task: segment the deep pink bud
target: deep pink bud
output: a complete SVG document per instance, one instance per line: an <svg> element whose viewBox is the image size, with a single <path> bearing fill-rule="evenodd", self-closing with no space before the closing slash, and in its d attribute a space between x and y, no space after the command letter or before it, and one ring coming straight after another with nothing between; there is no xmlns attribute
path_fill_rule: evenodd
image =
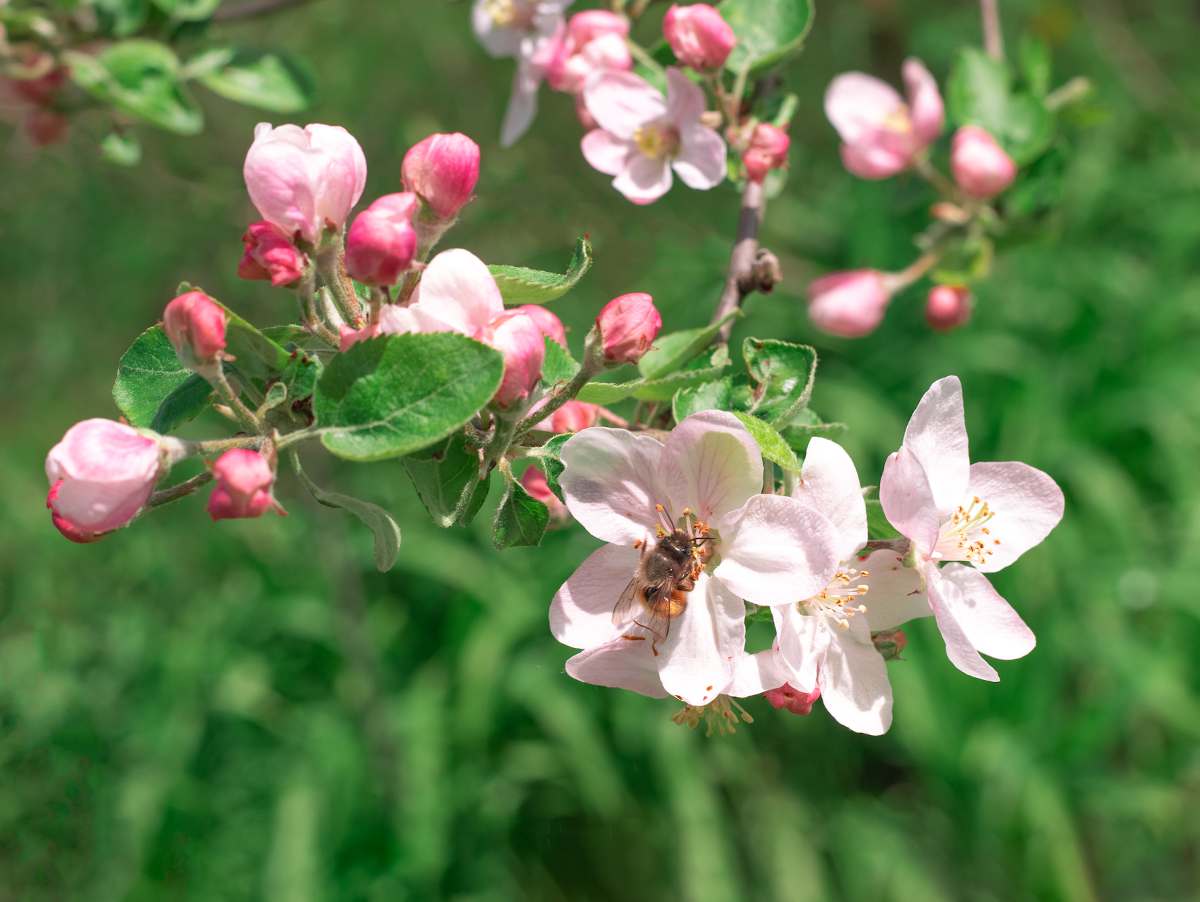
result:
<svg viewBox="0 0 1200 902"><path fill-rule="evenodd" d="M884 274L875 270L863 269L830 274L812 282L808 287L809 315L814 325L826 332L844 337L861 337L873 331L882 320L891 294Z"/></svg>
<svg viewBox="0 0 1200 902"><path fill-rule="evenodd" d="M269 461L260 453L250 449L239 448L225 451L211 467L216 481L216 486L210 496L207 508L212 520L259 517L269 509L274 509L281 515L285 513L271 494L275 476Z"/></svg>
<svg viewBox="0 0 1200 902"><path fill-rule="evenodd" d="M406 189L418 195L441 220L454 219L460 210L471 198L478 180L480 164L480 149L472 139L461 133L437 134L427 137L409 149L402 162L402 180Z"/></svg>
<svg viewBox="0 0 1200 902"><path fill-rule="evenodd" d="M522 313L532 318L539 328L544 336L558 343L563 348L567 348L565 329L560 319L552 312L543 306L531 304L512 308L511 313Z"/></svg>
<svg viewBox="0 0 1200 902"><path fill-rule="evenodd" d="M164 331L171 342L181 363L191 369L212 364L225 347L226 317L224 310L202 291L190 291L173 299L165 308L163 316Z"/></svg>
<svg viewBox="0 0 1200 902"><path fill-rule="evenodd" d="M1015 179L1017 172L1016 164L987 131L977 126L968 125L960 128L953 135L951 153L951 168L956 182L965 193L974 198L984 200L991 199L1008 188Z"/></svg>
<svg viewBox="0 0 1200 902"><path fill-rule="evenodd" d="M550 428L555 434L574 433L590 427L597 423L601 414L601 408L597 405L575 400L567 402L550 417Z"/></svg>
<svg viewBox="0 0 1200 902"><path fill-rule="evenodd" d="M415 194L406 192L386 195L378 199L356 217L347 235L345 258L346 270L352 278L369 285L388 286L396 284L404 272L410 268L417 245L417 237L412 221L419 203Z"/></svg>
<svg viewBox="0 0 1200 902"><path fill-rule="evenodd" d="M761 121L754 129L750 143L742 157L748 176L752 181L759 182L763 181L770 170L782 168L787 165L787 155L791 140L788 135L782 128Z"/></svg>
<svg viewBox="0 0 1200 902"><path fill-rule="evenodd" d="M521 478L521 485L530 496L544 504L548 509L552 520L558 522L565 521L569 516L565 505L552 490L543 471L535 465L526 469Z"/></svg>
<svg viewBox="0 0 1200 902"><path fill-rule="evenodd" d="M618 296L604 306L596 319L605 359L614 363L636 363L650 348L662 325L662 320L650 294L637 292Z"/></svg>
<svg viewBox="0 0 1200 902"><path fill-rule="evenodd" d="M972 298L968 288L961 286L937 285L931 289L927 301L925 314L928 324L937 331L948 331L965 324L969 320L972 309Z"/></svg>
<svg viewBox="0 0 1200 902"><path fill-rule="evenodd" d="M612 35L627 37L630 29L628 20L622 15L607 10L593 9L579 12L573 15L568 22L567 32L569 37L578 46L582 46L601 36Z"/></svg>
<svg viewBox="0 0 1200 902"><path fill-rule="evenodd" d="M554 46L552 54L545 67L546 80L553 89L578 95L590 77L596 73L608 71L628 71L633 67L633 61L627 41L629 23L625 17L606 10L586 10L573 16L568 25L565 36Z"/></svg>
<svg viewBox="0 0 1200 902"><path fill-rule="evenodd" d="M105 419L89 419L73 425L47 455L44 468L51 487L46 501L54 524L65 537L77 542L90 542L132 520L147 502L159 477L179 455L174 440L164 440L126 425Z"/></svg>
<svg viewBox="0 0 1200 902"><path fill-rule="evenodd" d="M493 399L499 407L509 407L526 399L541 377L545 348L543 333L533 318L523 313L509 313L495 319L488 329L487 342L504 355L504 373L502 382Z"/></svg>
<svg viewBox="0 0 1200 902"><path fill-rule="evenodd" d="M686 6L673 5L667 12L663 24L664 35L676 57L683 64L697 70L717 69L723 66L736 43L734 31L713 6L706 4L695 4Z"/></svg>
<svg viewBox="0 0 1200 902"><path fill-rule="evenodd" d="M814 703L821 697L819 686L808 693L802 692L786 682L782 687L764 692L762 696L776 709L785 709L796 715L810 715Z"/></svg>
<svg viewBox="0 0 1200 902"><path fill-rule="evenodd" d="M242 237L245 252L238 265L237 273L240 278L251 280L268 280L275 286L289 285L301 277L306 265L306 257L292 242L287 234L266 219L250 224Z"/></svg>

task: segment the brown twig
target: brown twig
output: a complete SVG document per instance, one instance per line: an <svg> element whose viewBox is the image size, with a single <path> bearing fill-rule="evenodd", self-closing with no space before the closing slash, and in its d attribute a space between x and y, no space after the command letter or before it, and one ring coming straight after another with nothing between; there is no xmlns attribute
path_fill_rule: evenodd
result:
<svg viewBox="0 0 1200 902"><path fill-rule="evenodd" d="M313 0L248 0L244 2L220 7L213 16L212 22L227 22L244 20L269 15L296 6L307 4Z"/></svg>
<svg viewBox="0 0 1200 902"><path fill-rule="evenodd" d="M152 493L146 507L156 507L164 505L189 495L213 480L213 473L207 470L199 474L168 488Z"/></svg>
<svg viewBox="0 0 1200 902"><path fill-rule="evenodd" d="M743 193L736 237L731 254L725 284L711 321L718 322L740 307L748 295L755 291L769 291L773 288L776 272L773 266L759 264L758 235L765 209L765 196L763 183L748 180ZM730 319L721 329L716 339L718 344L728 343L734 320Z"/></svg>

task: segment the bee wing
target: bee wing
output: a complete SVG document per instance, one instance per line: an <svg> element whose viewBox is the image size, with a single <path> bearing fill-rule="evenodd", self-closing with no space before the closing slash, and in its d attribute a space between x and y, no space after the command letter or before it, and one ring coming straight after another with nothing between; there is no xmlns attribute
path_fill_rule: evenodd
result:
<svg viewBox="0 0 1200 902"><path fill-rule="evenodd" d="M670 603L673 587L671 580L645 585L644 593L640 597L643 603L633 612L632 623L647 632L655 642L666 640L669 633L671 620Z"/></svg>
<svg viewBox="0 0 1200 902"><path fill-rule="evenodd" d="M629 622L636 614L641 605L642 591L647 583L635 575L627 585L618 598L612 613L612 623L616 626L621 626Z"/></svg>

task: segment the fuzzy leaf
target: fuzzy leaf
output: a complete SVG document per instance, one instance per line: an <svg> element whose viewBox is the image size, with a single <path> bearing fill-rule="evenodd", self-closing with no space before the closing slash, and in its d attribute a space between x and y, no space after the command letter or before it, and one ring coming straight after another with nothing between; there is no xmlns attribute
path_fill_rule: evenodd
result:
<svg viewBox="0 0 1200 902"><path fill-rule="evenodd" d="M692 360L710 346L717 334L725 323L741 314L739 310L733 310L718 322L701 327L685 330L658 336L655 340L653 346L638 362L638 369L644 379L657 379L670 373Z"/></svg>
<svg viewBox="0 0 1200 902"><path fill-rule="evenodd" d="M508 476L505 494L497 510L493 524L493 543L499 549L516 546L535 546L540 544L550 519L547 506L530 496L518 481Z"/></svg>
<svg viewBox="0 0 1200 902"><path fill-rule="evenodd" d="M733 410L734 386L733 379L727 376L713 381L690 387L679 389L673 399L672 406L674 419L679 422L688 416L706 410Z"/></svg>
<svg viewBox="0 0 1200 902"><path fill-rule="evenodd" d="M234 102L279 113L290 113L302 110L310 105L314 94L314 82L312 76L297 60L282 53L244 49L236 49L224 65L201 76L199 80L212 91Z"/></svg>
<svg viewBox="0 0 1200 902"><path fill-rule="evenodd" d="M435 522L442 528L469 523L487 496L487 484L480 482L480 455L468 447L462 432L457 432L444 443L405 457L402 462L420 499Z"/></svg>
<svg viewBox="0 0 1200 902"><path fill-rule="evenodd" d="M572 356L569 351L555 341L547 337L545 341L545 355L542 371L542 381L548 387L560 382L567 382L575 376L579 369L579 364Z"/></svg>
<svg viewBox="0 0 1200 902"><path fill-rule="evenodd" d="M573 434L560 434L552 437L544 445L527 455L537 460L545 475L549 487L559 499L563 501L563 494L559 479L565 467L561 460L561 450L564 444L571 438Z"/></svg>
<svg viewBox="0 0 1200 902"><path fill-rule="evenodd" d="M85 53L70 51L64 54L72 78L82 89L101 101L129 115L142 119L168 131L188 135L199 133L203 126L203 115L181 84L178 59L170 48L159 42L143 39L133 39L114 44L95 56Z"/></svg>
<svg viewBox="0 0 1200 902"><path fill-rule="evenodd" d="M733 414L740 420L758 444L763 457L787 470L799 471L801 464L794 451L776 429L768 423L750 414L739 412Z"/></svg>
<svg viewBox="0 0 1200 902"><path fill-rule="evenodd" d="M778 64L799 53L812 24L813 9L811 0L726 0L717 7L736 34L737 42L726 63L726 69L737 72L747 67L752 75Z"/></svg>
<svg viewBox="0 0 1200 902"><path fill-rule="evenodd" d="M392 516L381 507L373 503L350 496L328 491L316 485L302 470L298 457L293 456L293 463L296 473L316 500L324 506L342 509L352 514L371 530L374 536L374 561L379 571L386 572L396 563L401 543L401 530Z"/></svg>
<svg viewBox="0 0 1200 902"><path fill-rule="evenodd" d="M809 404L818 361L816 351L810 346L780 340L747 338L743 344L743 354L748 372L756 384L752 411L755 415L779 427L784 426Z"/></svg>
<svg viewBox="0 0 1200 902"><path fill-rule="evenodd" d="M207 405L211 390L203 392L209 385L182 366L161 326L157 325L142 332L120 359L112 392L115 404L131 425L141 428L156 428L159 412L163 409L162 431L193 418Z"/></svg>
<svg viewBox="0 0 1200 902"><path fill-rule="evenodd" d="M578 239L574 252L565 272L561 274L508 265L490 265L489 269L496 281L506 305L537 304L546 304L564 295L573 288L592 265L593 259L590 241L586 236Z"/></svg>

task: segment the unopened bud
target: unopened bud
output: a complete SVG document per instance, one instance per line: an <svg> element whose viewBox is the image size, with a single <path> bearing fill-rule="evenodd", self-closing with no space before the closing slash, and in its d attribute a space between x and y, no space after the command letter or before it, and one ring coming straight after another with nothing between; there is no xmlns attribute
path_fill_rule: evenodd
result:
<svg viewBox="0 0 1200 902"><path fill-rule="evenodd" d="M242 238L244 245L244 253L237 267L237 276L249 280L268 280L275 286L291 285L301 277L307 264L306 256L293 243L287 234L277 226L265 220L250 224Z"/></svg>
<svg viewBox="0 0 1200 902"><path fill-rule="evenodd" d="M733 30L717 9L708 4L695 4L684 6L674 5L668 9L663 24L664 35L676 57L683 64L697 70L707 70L718 69L723 66L736 43L736 37Z"/></svg>
<svg viewBox="0 0 1200 902"><path fill-rule="evenodd" d="M776 709L785 709L796 715L810 715L814 703L821 697L820 687L815 688L810 692L802 692L786 682L783 686L763 693L764 698Z"/></svg>
<svg viewBox="0 0 1200 902"><path fill-rule="evenodd" d="M876 270L864 269L830 274L812 282L808 289L808 312L813 324L825 332L844 337L861 337L873 331L881 322L890 298L890 291L883 273Z"/></svg>
<svg viewBox="0 0 1200 902"><path fill-rule="evenodd" d="M741 158L751 181L762 182L770 170L786 167L790 138L782 128L761 121L754 129L749 145Z"/></svg>
<svg viewBox="0 0 1200 902"><path fill-rule="evenodd" d="M931 289L927 301L925 314L928 324L937 331L948 331L965 324L970 318L972 310L972 297L968 289L962 286L937 285Z"/></svg>
<svg viewBox="0 0 1200 902"><path fill-rule="evenodd" d="M965 193L974 198L982 200L991 199L1008 188L1015 179L1017 172L1016 164L987 131L977 126L968 125L958 129L953 138L951 152L951 168L956 182Z"/></svg>
<svg viewBox="0 0 1200 902"><path fill-rule="evenodd" d="M408 150L402 164L402 180L407 191L416 193L440 220L453 220L460 210L471 198L478 180L480 165L480 149L472 139L461 133L438 134L427 137Z"/></svg>
<svg viewBox="0 0 1200 902"><path fill-rule="evenodd" d="M552 490L543 471L536 466L530 466L521 477L521 485L530 496L542 503L548 508L552 521L562 522L568 519L569 515L564 503Z"/></svg>
<svg viewBox="0 0 1200 902"><path fill-rule="evenodd" d="M640 291L619 296L604 306L595 320L605 360L614 365L637 362L650 349L662 326L661 315L655 306L651 295Z"/></svg>
<svg viewBox="0 0 1200 902"><path fill-rule="evenodd" d="M572 400L567 402L550 417L550 429L557 434L574 433L590 427L596 424L601 414L601 409L598 405L576 400Z"/></svg>
<svg viewBox="0 0 1200 902"><path fill-rule="evenodd" d="M512 308L511 313L522 313L532 318L544 336L554 341L564 348L567 346L565 329L560 319L551 311L540 305L530 304Z"/></svg>
<svg viewBox="0 0 1200 902"><path fill-rule="evenodd" d="M908 642L904 631L899 629L891 631L884 631L872 633L872 641L875 647L886 661L899 659Z"/></svg>
<svg viewBox="0 0 1200 902"><path fill-rule="evenodd" d="M211 366L225 347L226 322L227 318L224 310L202 291L190 291L173 299L164 309L163 320L164 331L171 342L181 363L186 367L193 370Z"/></svg>
<svg viewBox="0 0 1200 902"><path fill-rule="evenodd" d="M259 452L249 449L240 448L226 451L213 463L212 470L217 484L210 496L207 509L213 520L259 517L268 510L274 509L281 515L285 513L273 497L272 490L275 474L268 460Z"/></svg>
<svg viewBox="0 0 1200 902"><path fill-rule="evenodd" d="M410 268L417 246L417 236L412 223L419 201L414 193L405 192L386 195L376 200L355 218L348 232L346 243L345 262L348 275L365 284L377 286L390 286L396 284L404 272Z"/></svg>
<svg viewBox="0 0 1200 902"><path fill-rule="evenodd" d="M493 403L502 408L509 408L525 400L540 379L545 352L545 345L542 331L531 317L522 313L509 313L495 320L489 328L488 343L502 353L504 358L504 372L502 382L493 399Z"/></svg>

